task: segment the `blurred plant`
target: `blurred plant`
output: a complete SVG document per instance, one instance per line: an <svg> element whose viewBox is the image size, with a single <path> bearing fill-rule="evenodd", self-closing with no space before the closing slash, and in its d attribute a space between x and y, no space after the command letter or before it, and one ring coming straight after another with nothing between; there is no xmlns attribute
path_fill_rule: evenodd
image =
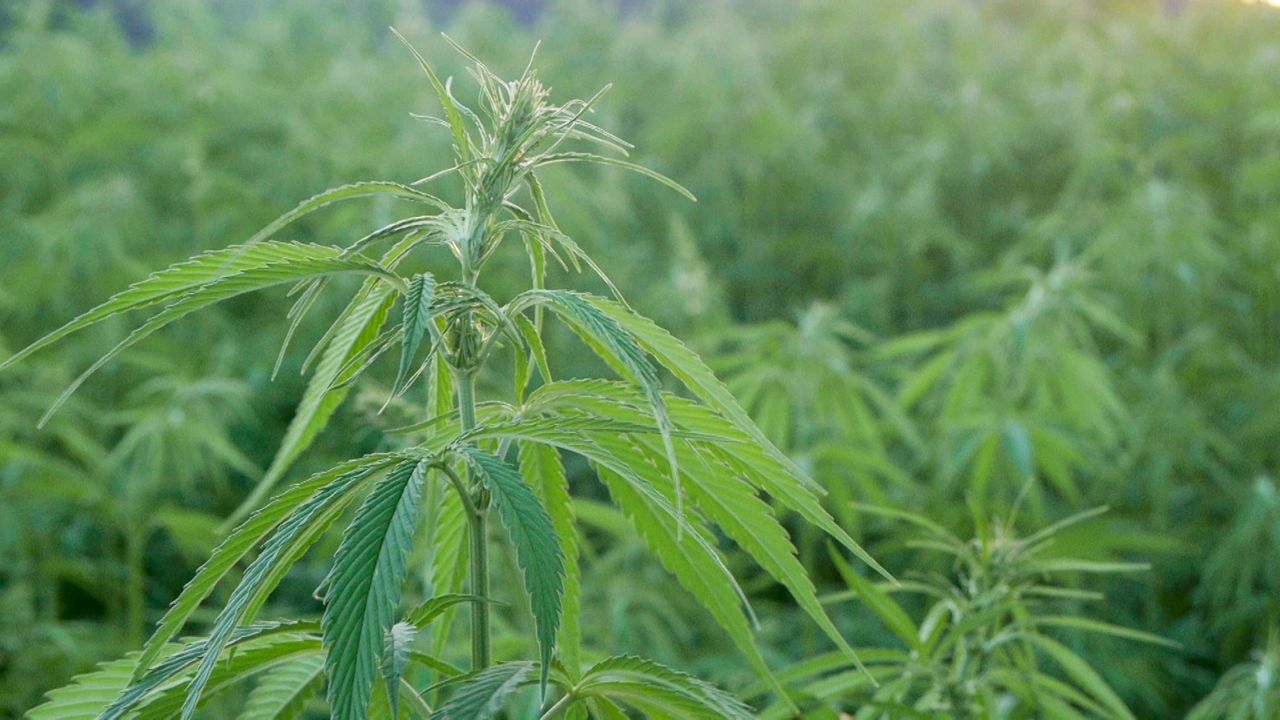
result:
<svg viewBox="0 0 1280 720"><path fill-rule="evenodd" d="M923 420L935 451L932 463L937 491L946 497L967 496L984 508L995 498L1011 499L1030 476L1042 476L1068 506L1078 505L1086 493L1080 482L1100 459L1114 452L1127 416L1111 370L1100 360L1095 338L1100 333L1128 342L1134 333L1098 299L1091 287L1091 275L1080 264L1061 262L1048 272L993 273L985 280L989 285L1027 284L1025 294L1002 311L974 313L944 330L924 331L888 341L877 349L886 360L915 365L902 373L898 394L902 407ZM1044 518L1043 500L1035 489L1029 499L1033 520Z"/></svg>
<svg viewBox="0 0 1280 720"><path fill-rule="evenodd" d="M1260 476L1246 492L1241 493L1229 523L1224 529L1207 558L1195 598L1206 606L1211 631L1225 636L1224 646L1228 651L1251 644L1256 638L1248 628L1256 628L1280 618L1280 566L1273 560L1280 555L1280 494L1272 477Z"/></svg>
<svg viewBox="0 0 1280 720"><path fill-rule="evenodd" d="M954 576L914 573L897 589L862 577L832 547L832 557L850 590L824 599L828 603L857 598L895 638L895 648L859 650L871 672L858 672L830 653L807 660L785 672L783 678L818 707L844 709L857 718L1133 718L1121 699L1084 658L1045 631L1094 633L1164 645L1175 645L1160 637L1088 618L1073 609L1083 602L1101 600L1101 594L1054 580L1063 575L1127 572L1146 569L1143 564L1087 562L1058 554L1052 547L1063 529L1097 516L1103 509L1076 514L1021 538L1013 534L1013 518L988 525L979 521L975 539L965 542L925 517L863 505L865 511L908 522L924 531L923 538L907 543L911 547L948 556L954 563ZM929 603L918 623L890 593L916 594ZM775 706L761 716L765 718L786 718L786 710Z"/></svg>
<svg viewBox="0 0 1280 720"><path fill-rule="evenodd" d="M1226 672L1211 693L1193 708L1187 716L1188 720L1253 720L1280 716L1280 633L1273 627L1269 633L1266 648L1255 652L1252 661L1239 664Z"/></svg>

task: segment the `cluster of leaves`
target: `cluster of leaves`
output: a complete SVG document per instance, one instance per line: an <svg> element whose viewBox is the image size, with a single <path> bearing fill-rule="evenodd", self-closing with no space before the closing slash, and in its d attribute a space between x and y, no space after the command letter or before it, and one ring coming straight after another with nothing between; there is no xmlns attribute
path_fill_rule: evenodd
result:
<svg viewBox="0 0 1280 720"><path fill-rule="evenodd" d="M309 686L322 668L330 715L355 720L381 714L371 698L381 668L391 717L398 717L401 697L423 717L483 718L494 715L534 668L545 696L558 646L562 694L546 715L592 707L621 715L620 703L659 716L749 717L745 707L713 687L646 660L615 657L580 671L575 524L559 450L586 458L647 547L714 617L755 669L787 700L753 640L748 601L714 543L712 522L793 596L843 653L854 655L823 609L786 533L759 494L766 494L882 571L822 507L810 481L758 431L734 398L690 349L621 302L544 287L548 257L588 265L608 283L595 263L556 226L535 171L558 162L594 162L635 170L685 193L665 177L618 159L558 149L567 141L589 141L625 153L623 142L583 118L596 99L554 105L530 68L508 83L459 47L471 61L484 119L459 101L422 56L417 56L442 106L453 143L456 164L413 185L453 175L462 181L465 201L459 208L412 186L381 180L339 187L308 199L239 246L207 252L154 273L4 360L0 371L83 329L130 312L150 310L154 313L76 378L44 415L47 421L93 373L136 343L189 313L252 291L293 283L290 337L334 276L355 275L365 278L303 365L315 369L274 461L246 506L251 507L310 445L360 375L392 345L402 348L388 403L425 378L427 420L400 431L411 440L399 449L350 460L285 490L245 520L216 548L165 614L99 718L179 715L189 719L216 691L289 660L289 678ZM533 616L538 661L490 664L486 517L491 503L507 528ZM451 668L444 659L413 650L425 617L464 577L470 586L473 673L421 689L403 676L413 658L430 669ZM281 242L272 237L299 218L329 205L372 195L390 195L435 210L392 221L344 247ZM362 495L319 591L325 605L319 628L296 622L252 623L286 573ZM541 338L542 309L557 316L627 382L554 381ZM483 267L510 233L524 238L532 287L501 305L478 284ZM401 616L400 598L419 521L427 508L438 513L431 557L433 599ZM170 645L220 580L255 548L260 548L201 640ZM476 401L475 376L503 343L515 352L511 400ZM93 700L119 669L112 665L32 713L65 718L69 707L100 713ZM459 280L438 281L430 271L403 273L400 262L432 246L445 246L457 262ZM671 371L701 403L664 393L650 357ZM324 661L307 676L296 664L318 652ZM467 527L445 521L450 513L464 516ZM391 245L374 259L367 256L380 242ZM427 698L443 694L448 697L433 710ZM387 326L398 303L402 322ZM541 384L528 393L535 369Z"/></svg>
<svg viewBox="0 0 1280 720"><path fill-rule="evenodd" d="M1074 650L1053 637L1052 632L1066 629L1167 646L1174 644L1157 636L1095 620L1072 608L1103 599L1099 593L1054 581L1060 576L1146 571L1143 565L1086 561L1062 555L1054 545L1062 530L1100 514L1095 510L1072 516L1025 537L1013 536L1011 522L979 523L978 536L966 542L930 520L907 513L864 506L867 511L902 520L924 531L924 537L905 543L924 552L943 554L952 564L952 573L912 573L896 588L865 578L833 551L832 560L850 590L827 597L827 602L856 600L892 634L896 645L863 652L870 670L860 673L829 653L796 664L785 675L816 708L843 709L860 718L946 717L951 718L1134 718L1133 714L1104 678ZM891 593L918 595L925 601L922 618L916 622ZM776 708L762 717L786 717Z"/></svg>

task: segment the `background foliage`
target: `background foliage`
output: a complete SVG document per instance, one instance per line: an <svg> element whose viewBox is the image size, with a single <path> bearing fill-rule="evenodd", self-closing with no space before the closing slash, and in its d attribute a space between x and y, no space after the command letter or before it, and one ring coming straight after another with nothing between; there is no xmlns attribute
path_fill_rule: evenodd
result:
<svg viewBox="0 0 1280 720"><path fill-rule="evenodd" d="M386 25L414 38L446 74L459 75L460 59L429 39L441 28L510 75L522 68L537 38L541 78L565 98L614 82L596 116L638 146L634 158L677 179L700 197L697 206L618 172L557 170L545 177L561 226L600 260L634 306L702 349L771 438L827 487L830 510L894 573L969 578L982 559L941 559L906 521L855 509L854 502L911 511L983 546L997 517L1022 537L1097 505L1110 512L1062 530L1045 552L1092 563L1146 561L1148 571L1060 579L1106 596L1105 603L1067 597L1068 613L1177 641L1177 648L1055 627L1053 641L1078 653L1138 716L1179 717L1203 700L1198 717L1265 717L1278 706L1275 627L1280 617L1280 342L1280 14L1264 6L1205 0L1176 11L1151 2L892 2L887 0L660 4L558 1L529 24L486 4L430 15L411 2L178 2L101 5L25 0L0 7L0 355L6 355L153 268L243 239L301 198L357 178L416 179L449 153L444 137L407 114L433 111L428 91ZM271 380L285 322L268 309L281 298L249 296L176 324L104 370L41 432L33 424L69 380L127 327L113 325L0 376L0 714L17 715L77 672L134 648L219 537L217 530L269 463L303 387L296 356ZM584 524L583 631L587 646L654 657L748 695L756 679L696 604L647 557L584 467L570 466ZM901 648L901 639L870 610L821 539L795 526L803 561L829 596L828 610L859 647ZM770 664L783 669L827 652L822 636L767 578L746 576ZM366 384L301 462L295 475L386 444L381 430L403 420ZM293 239L338 243L347 227L385 223L391 208L376 204L337 207L291 228ZM311 595L338 544L336 536L291 573L272 603L304 615L320 609ZM498 608L497 629L523 648L527 617ZM491 276L523 279L522 259L498 255ZM894 598L918 625L931 604L907 592ZM579 352L572 374L597 375L603 369Z"/></svg>

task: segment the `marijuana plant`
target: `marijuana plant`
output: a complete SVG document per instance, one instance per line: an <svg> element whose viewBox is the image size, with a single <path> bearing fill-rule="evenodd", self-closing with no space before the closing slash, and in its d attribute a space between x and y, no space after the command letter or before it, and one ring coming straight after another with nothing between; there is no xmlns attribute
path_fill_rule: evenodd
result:
<svg viewBox="0 0 1280 720"><path fill-rule="evenodd" d="M1021 538L1013 533L1013 520L986 523L978 516L976 537L966 541L927 519L906 512L866 506L859 510L906 521L924 532L911 546L948 557L954 564L954 574L915 572L894 589L862 576L832 548L832 559L850 591L823 599L828 603L857 599L894 638L894 646L862 652L870 672L858 672L834 654L811 658L784 673L783 679L797 687L796 695L817 706L847 711L860 720L896 718L1134 718L1133 714L1102 676L1074 650L1051 634L1056 631L1082 632L1175 647L1175 643L1151 634L1080 616L1073 608L1081 603L1103 599L1101 594L1061 581L1062 576L1125 572L1146 569L1142 564L1091 561L1054 554L1050 548L1065 529L1097 516L1105 507L1076 514ZM926 600L922 620L913 620L909 605L892 598L897 591ZM766 718L785 718L788 709L777 705L761 715Z"/></svg>
<svg viewBox="0 0 1280 720"><path fill-rule="evenodd" d="M208 698L259 674L246 717L291 717L323 682L330 715L345 720L378 717L484 718L494 716L520 687L537 684L547 717L624 717L624 706L656 718L748 717L745 706L709 684L644 659L615 656L585 667L580 654L578 545L561 450L585 457L646 546L712 615L785 706L790 702L754 643L748 602L716 547L713 524L782 585L851 662L857 659L823 609L786 533L762 495L828 533L840 545L880 569L819 504L817 486L770 443L697 355L621 301L546 286L548 262L588 267L611 285L592 257L558 229L537 174L556 164L593 163L633 170L687 195L673 180L613 156L564 149L576 142L624 155L628 144L585 119L600 95L556 105L530 66L515 81L504 81L456 44L469 61L480 96L474 110L414 51L444 111L426 120L450 131L454 163L410 185L378 180L340 187L308 199L242 244L200 255L149 276L9 358L0 369L95 323L138 309L155 312L72 383L49 415L95 371L139 341L191 312L251 291L292 283L295 300L285 344L337 275L359 275L363 282L303 363L313 373L279 451L245 508L255 508L319 434L353 385L385 352L400 348L391 400L421 385L423 422L403 429L404 447L357 457L288 487L239 523L192 578L141 650L54 694L32 717L192 717ZM494 664L490 627L489 518L495 512L507 529L533 619L536 659ZM292 222L327 205L374 195L405 200L415 211L340 248L275 239ZM322 620L257 620L265 602L288 570L351 507L356 507L321 588ZM542 337L548 315L565 324L621 378L617 380L555 380ZM529 287L502 303L480 283L486 263L510 237L519 237L530 266ZM418 607L401 608L401 590L422 518L426 517L434 596ZM257 547L258 551L203 638L175 639L216 586ZM453 609L470 606L470 672L462 672L441 656ZM481 398L476 383L503 347L513 353L507 393ZM430 246L447 248L457 262L454 273L424 263ZM457 206L426 190L449 178L459 182L463 202ZM694 399L664 392L655 361L681 382ZM436 635L431 652L421 650L417 638L430 625Z"/></svg>

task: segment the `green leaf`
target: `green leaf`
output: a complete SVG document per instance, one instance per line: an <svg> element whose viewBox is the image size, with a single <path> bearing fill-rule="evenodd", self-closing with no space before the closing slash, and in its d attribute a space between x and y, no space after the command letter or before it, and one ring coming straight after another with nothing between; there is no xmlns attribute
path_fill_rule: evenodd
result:
<svg viewBox="0 0 1280 720"><path fill-rule="evenodd" d="M402 353L398 373L392 388L397 390L401 388L411 366L423 336L431 321L431 305L434 298L436 282L433 276L428 272L414 276L409 285L409 291L404 301Z"/></svg>
<svg viewBox="0 0 1280 720"><path fill-rule="evenodd" d="M411 647L419 630L413 625L406 622L395 623L385 634L381 669L392 717L399 717L400 683L411 657Z"/></svg>
<svg viewBox="0 0 1280 720"><path fill-rule="evenodd" d="M367 282L357 293L334 325L334 332L325 349L269 468L252 492L227 521L233 522L257 505L322 430L350 390L350 386L341 375L348 363L377 338L387 318L395 297L392 288Z"/></svg>
<svg viewBox="0 0 1280 720"><path fill-rule="evenodd" d="M73 677L68 684L49 692L45 702L27 712L24 717L28 720L95 720L130 683L140 654L135 652L123 658L100 664L96 670Z"/></svg>
<svg viewBox="0 0 1280 720"><path fill-rule="evenodd" d="M201 697L201 705L251 678L300 659L320 657L320 639L313 635L295 635L270 638L268 642L241 647L221 659ZM163 687L153 696L147 699L136 715L136 720L171 720L179 715L185 694L181 682Z"/></svg>
<svg viewBox="0 0 1280 720"><path fill-rule="evenodd" d="M267 472L250 494L231 515L224 525L235 523L259 504L326 425L349 391L353 377L365 366L354 363L379 337L395 299L395 288L371 280L365 282L315 347L304 363L304 368L310 365L313 356L319 355L320 360ZM380 258L380 264L391 272L420 239L412 235L398 242Z"/></svg>
<svg viewBox="0 0 1280 720"><path fill-rule="evenodd" d="M142 650L134 679L140 678L166 645L181 629L190 617L223 577L254 547L289 514L308 502L337 479L356 476L362 478L396 461L397 457L392 454L376 454L354 459L317 474L285 490L234 530L213 552L173 602Z"/></svg>
<svg viewBox="0 0 1280 720"><path fill-rule="evenodd" d="M646 713L646 717L678 720L749 720L755 716L751 710L726 692L695 677L672 669L650 660L629 656L618 656L601 661L588 670L572 690L576 697L599 697L629 705Z"/></svg>
<svg viewBox="0 0 1280 720"><path fill-rule="evenodd" d="M525 662L499 663L479 672L448 681L448 686L457 687L448 701L438 708L431 720L490 720L500 710L508 697L516 691L533 669L533 663Z"/></svg>
<svg viewBox="0 0 1280 720"><path fill-rule="evenodd" d="M521 295L524 300L545 304L553 310L607 363L625 377L629 377L640 385L651 408L658 428L661 433L676 491L675 503L678 513L682 508L683 499L678 463L673 447L671 422L669 418L657 374L644 351L623 325L596 306L589 295L559 290L532 290Z"/></svg>
<svg viewBox="0 0 1280 720"><path fill-rule="evenodd" d="M679 193L695 203L698 199L691 192L675 181L658 172L631 162L611 157L582 152L563 152L542 157L537 163L538 167L555 163L582 162L617 167L646 176Z"/></svg>
<svg viewBox="0 0 1280 720"><path fill-rule="evenodd" d="M116 720L130 714L139 705L149 705L155 702L157 689L162 694L171 692L175 703L175 712L185 693L181 684L172 681L182 676L200 661L212 655L216 660L226 648L252 644L256 641L266 640L265 645L259 642L259 647L268 647L274 643L311 638L316 625L310 622L277 622L259 624L232 631L217 639L212 637L191 642L176 650L138 680L133 682L119 694L101 714L99 720ZM207 675L201 683L208 680Z"/></svg>
<svg viewBox="0 0 1280 720"><path fill-rule="evenodd" d="M472 160L471 143L458 106L446 87L441 81L428 61L396 30L392 27L392 31L412 53L418 61L436 92L446 116L453 138L453 146L461 164Z"/></svg>
<svg viewBox="0 0 1280 720"><path fill-rule="evenodd" d="M1029 624L1044 627L1059 627L1073 629L1143 642L1177 649L1183 646L1179 643L1154 634L1087 618L1071 616L1038 616L1030 620Z"/></svg>
<svg viewBox="0 0 1280 720"><path fill-rule="evenodd" d="M231 594L226 604L215 620L210 632L208 643L209 649L187 691L187 697L182 709L182 720L190 720L198 705L202 691L217 664L222 651L260 586L271 573L276 563L287 550L295 537L309 528L315 518L335 503L349 499L349 493L371 475L372 471L362 468L343 476L324 488L303 504L280 525L264 545L261 552L245 571L242 581Z"/></svg>
<svg viewBox="0 0 1280 720"><path fill-rule="evenodd" d="M414 609L405 614L403 621L410 624L420 631L426 628L431 622L454 606L479 601L494 602L490 599L461 593L451 593L430 598Z"/></svg>
<svg viewBox="0 0 1280 720"><path fill-rule="evenodd" d="M826 492L796 466L794 462L774 446L754 424L728 389L693 351L661 327L619 303L590 295L587 300L618 323L650 355L679 379L684 385L713 410L731 422L737 433L753 441L743 449L753 454L752 460L733 462L759 488L830 535L891 582L897 581L838 525L816 498Z"/></svg>
<svg viewBox="0 0 1280 720"><path fill-rule="evenodd" d="M433 484L440 496L430 509L434 516L430 531L433 550L431 558L431 591L438 596L461 594L466 588L470 548L468 540L469 530L465 509L458 493L444 487L443 481ZM436 655L444 655L456 611L456 605L451 604L440 615L433 628L432 648Z"/></svg>
<svg viewBox="0 0 1280 720"><path fill-rule="evenodd" d="M526 482L532 487L547 509L556 533L564 561L565 575L562 619L556 642L560 661L570 678L576 678L580 671L581 631L579 620L581 597L578 534L568 482L558 451L553 447L535 443L520 443L519 448L520 472Z"/></svg>
<svg viewBox="0 0 1280 720"><path fill-rule="evenodd" d="M270 223L250 238L246 245L253 245L267 239L283 228L302 217L327 206L345 200L376 195L389 195L409 200L427 203L442 209L449 207L440 200L429 194L406 185L389 181L365 181L332 188L305 200L291 210Z"/></svg>
<svg viewBox="0 0 1280 720"><path fill-rule="evenodd" d="M306 704L317 692L323 681L324 658L320 655L313 655L292 661L264 674L250 694L238 720L296 720L301 717Z"/></svg>
<svg viewBox="0 0 1280 720"><path fill-rule="evenodd" d="M326 583L325 606L322 622L326 655L326 673L329 679L327 695L330 711L337 720L365 720L386 634L392 627L407 567L407 560L421 508L420 500L427 464L409 462L396 467L377 485L360 508L345 532Z"/></svg>
<svg viewBox="0 0 1280 720"><path fill-rule="evenodd" d="M1025 638L1056 663L1068 677L1105 707L1116 717L1126 720L1133 720L1133 715L1107 683L1081 658L1066 647L1055 641L1042 635L1028 634Z"/></svg>
<svg viewBox="0 0 1280 720"><path fill-rule="evenodd" d="M45 347L77 331L119 314L170 301L191 291L234 275L289 261L300 256L336 258L342 254L342 249L323 246L273 242L254 245L238 245L201 254L152 274L46 335L18 353L0 362L0 371Z"/></svg>
<svg viewBox="0 0 1280 720"><path fill-rule="evenodd" d="M707 531L696 525L689 526L684 532L678 532L676 514L670 505L644 492L643 481L627 480L612 468L597 463L597 474L608 489L615 503L632 523L640 538L661 563L711 614L758 673L780 697L787 698L787 694L769 668L756 644L745 611L745 601L736 583L712 545Z"/></svg>
<svg viewBox="0 0 1280 720"><path fill-rule="evenodd" d="M547 510L515 469L498 457L467 445L462 450L468 465L490 492L503 522L510 534L518 563L522 569L534 619L541 663L540 684L544 693L560 620L565 582L564 558L557 534Z"/></svg>
<svg viewBox="0 0 1280 720"><path fill-rule="evenodd" d="M829 547L829 553L837 570L848 586L861 600L907 648L918 651L922 650L918 629L904 610L888 595L875 586L871 581L860 576L839 554L834 547Z"/></svg>
<svg viewBox="0 0 1280 720"><path fill-rule="evenodd" d="M340 249L324 246L271 242L252 248L242 248L244 252L265 260L235 272L228 273L167 299L171 301L159 312L134 329L129 335L100 357L73 381L54 402L38 424L43 425L90 376L125 350L171 323L197 310L245 293L300 279L343 273L355 273L375 276L369 282L379 284L385 281L398 284L398 278L379 264L359 256L343 256ZM83 319L96 316L90 311L9 359L5 364L14 362L72 332L95 322ZM119 313L111 312L102 317Z"/></svg>

